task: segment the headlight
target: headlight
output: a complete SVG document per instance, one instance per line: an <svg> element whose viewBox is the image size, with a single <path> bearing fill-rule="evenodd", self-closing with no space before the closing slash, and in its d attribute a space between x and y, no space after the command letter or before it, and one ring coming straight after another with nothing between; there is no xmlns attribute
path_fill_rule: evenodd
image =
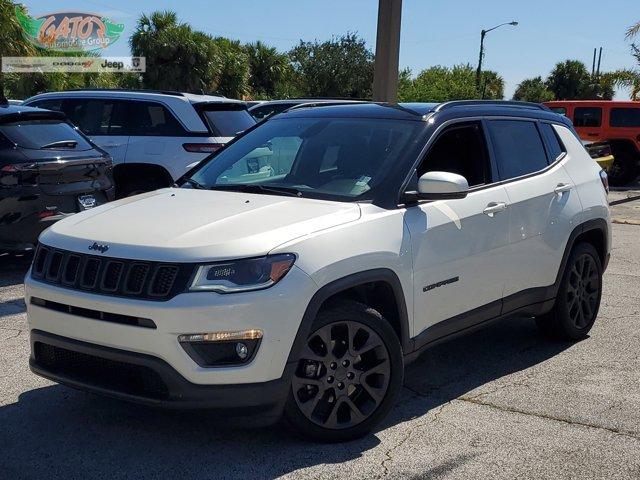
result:
<svg viewBox="0 0 640 480"><path fill-rule="evenodd" d="M283 278L293 265L296 257L292 254L278 254L264 257L238 260L205 265L199 267L190 289L194 291L214 291L220 293L230 293L256 290L268 288Z"/></svg>

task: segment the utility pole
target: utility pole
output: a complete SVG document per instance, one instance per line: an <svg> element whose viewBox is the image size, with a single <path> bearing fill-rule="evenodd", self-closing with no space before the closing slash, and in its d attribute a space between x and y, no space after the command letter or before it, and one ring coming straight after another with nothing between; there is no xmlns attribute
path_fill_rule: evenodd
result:
<svg viewBox="0 0 640 480"><path fill-rule="evenodd" d="M399 57L401 22L402 0L379 0L374 74L373 89L373 101L396 103L397 97L399 70Z"/></svg>
<svg viewBox="0 0 640 480"><path fill-rule="evenodd" d="M482 81L482 66L484 54L484 41L486 34L496 29L506 25L517 26L519 22L515 21L503 23L489 29L481 31L481 35L479 57L475 80L476 84L476 91L481 94L482 98L484 98L484 86L481 85Z"/></svg>

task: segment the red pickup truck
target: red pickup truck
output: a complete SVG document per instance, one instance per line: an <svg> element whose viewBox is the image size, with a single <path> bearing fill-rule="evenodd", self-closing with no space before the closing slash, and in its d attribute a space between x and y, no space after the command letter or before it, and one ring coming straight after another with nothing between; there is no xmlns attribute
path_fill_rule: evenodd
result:
<svg viewBox="0 0 640 480"><path fill-rule="evenodd" d="M590 143L604 144L609 146L614 157L614 162L609 172L609 179L612 185L624 185L636 179L640 173L640 102L636 101L573 100L545 102L545 105L553 111L567 116L572 122L581 139Z"/></svg>

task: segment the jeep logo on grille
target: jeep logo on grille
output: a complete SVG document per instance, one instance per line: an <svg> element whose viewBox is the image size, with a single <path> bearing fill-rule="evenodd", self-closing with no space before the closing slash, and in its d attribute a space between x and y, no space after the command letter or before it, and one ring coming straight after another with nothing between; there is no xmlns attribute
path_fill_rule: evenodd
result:
<svg viewBox="0 0 640 480"><path fill-rule="evenodd" d="M87 248L91 251L97 251L101 253L104 253L109 250L109 246L107 245L102 245L95 242Z"/></svg>

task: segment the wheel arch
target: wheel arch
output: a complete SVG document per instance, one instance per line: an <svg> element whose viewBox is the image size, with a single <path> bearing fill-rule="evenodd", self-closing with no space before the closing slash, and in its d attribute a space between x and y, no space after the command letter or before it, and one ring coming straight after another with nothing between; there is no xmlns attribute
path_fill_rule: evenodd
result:
<svg viewBox="0 0 640 480"><path fill-rule="evenodd" d="M567 242L555 283L553 286L553 296L556 297L569 256L575 245L582 242L586 242L592 244L598 253L604 271L608 263L609 241L610 237L608 224L606 220L602 218L588 220L577 226L571 233Z"/></svg>
<svg viewBox="0 0 640 480"><path fill-rule="evenodd" d="M386 268L379 268L355 273L330 282L319 289L314 295L307 306L290 352L287 363L296 363L303 345L310 332L314 319L320 310L335 300L352 299L363 301L364 289L373 288L375 293L380 288L386 289L385 296L378 296L378 303L384 303L389 300L393 301L392 307L387 303L380 313L389 321L397 334L405 354L413 351L413 342L410 337L409 320L406 302L401 283L395 272Z"/></svg>

